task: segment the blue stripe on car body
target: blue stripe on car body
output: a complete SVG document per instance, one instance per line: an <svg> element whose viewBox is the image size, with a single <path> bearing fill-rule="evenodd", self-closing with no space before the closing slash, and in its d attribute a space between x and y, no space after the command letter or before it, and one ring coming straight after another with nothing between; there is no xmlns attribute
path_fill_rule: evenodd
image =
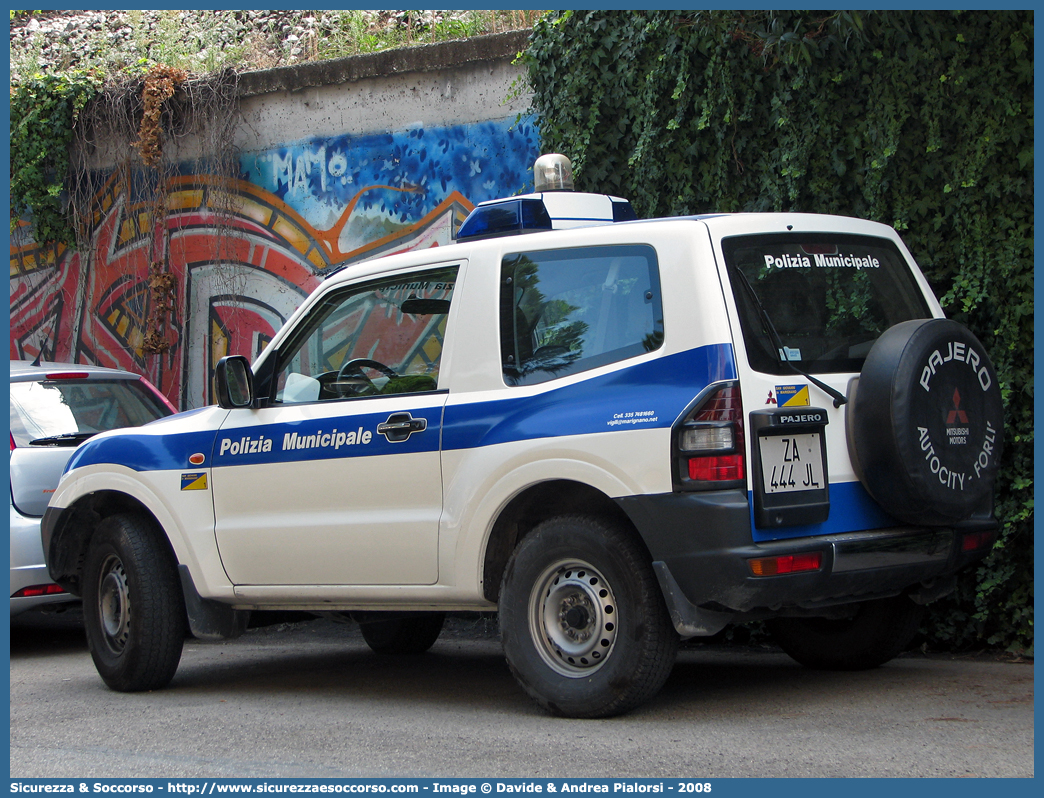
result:
<svg viewBox="0 0 1044 798"><path fill-rule="evenodd" d="M819 524L782 527L760 530L755 526L753 493L748 491L748 500L751 510L751 529L754 542L758 542L837 534L898 526L899 522L883 511L869 495L860 482L832 482L829 487L830 511L827 520Z"/></svg>
<svg viewBox="0 0 1044 798"><path fill-rule="evenodd" d="M68 469L104 463L119 464L139 472L189 469L189 455L199 452L207 454L207 467L227 467L438 451L440 419L444 450L462 450L529 440L640 429L669 428L700 391L713 383L737 378L732 345L722 344L702 347L636 364L585 380L523 396L446 405L443 420L443 405L410 409L414 418L427 418L428 429L401 442L389 442L375 431L388 418L389 412L346 415L315 420L159 435L128 431L92 439L80 446L69 462ZM892 526L897 523L875 504L858 481L830 484L831 516L823 524L762 530L751 524L754 541L816 536Z"/></svg>
<svg viewBox="0 0 1044 798"><path fill-rule="evenodd" d="M444 450L475 448L525 440L626 430L670 427L701 389L714 382L737 377L731 344L703 347L647 361L569 385L524 396L446 406L443 427ZM207 454L209 467L264 464L438 450L442 405L411 409L412 416L427 418L428 430L399 443L388 442L375 429L390 416L388 411L285 423L157 435L129 431L85 442L71 459L69 468L105 463L121 464L136 471L178 470L190 467L188 456L199 451ZM339 434L355 434L353 443L320 440L291 446L311 436L325 437ZM633 424L612 417L635 411L649 413ZM359 443L359 430L370 433L368 443Z"/></svg>
<svg viewBox="0 0 1044 798"><path fill-rule="evenodd" d="M66 467L66 473L74 469L99 464L112 464L124 466L138 472L178 470L190 467L188 457L194 453L201 452L209 456L212 451L216 430L203 430L183 433L159 434L142 434L138 432L121 432L91 439L82 444L70 459Z"/></svg>
<svg viewBox="0 0 1044 798"><path fill-rule="evenodd" d="M486 401L446 405L443 435L443 450L460 450L533 439L609 432L630 429L668 428L703 389L715 382L736 379L736 368L732 346L728 344L706 346L643 362L596 377L532 395ZM656 421L629 423L614 416L648 411Z"/></svg>

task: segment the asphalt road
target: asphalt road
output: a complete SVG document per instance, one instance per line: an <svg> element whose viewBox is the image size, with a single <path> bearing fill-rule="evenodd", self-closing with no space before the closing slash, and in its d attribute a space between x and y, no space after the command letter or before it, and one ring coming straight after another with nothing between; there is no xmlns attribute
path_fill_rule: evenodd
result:
<svg viewBox="0 0 1044 798"><path fill-rule="evenodd" d="M11 626L10 777L488 777L1033 777L1033 667L983 656L960 658L906 655L874 671L851 674L809 671L773 649L702 646L683 650L665 688L655 700L624 717L595 722L547 717L515 684L503 660L493 624L487 619L453 619L430 653L416 658L384 658L370 653L356 627L318 620L251 631L238 640L211 645L188 640L179 670L169 689L141 694L111 693L97 677L75 616L40 624L20 620Z"/></svg>

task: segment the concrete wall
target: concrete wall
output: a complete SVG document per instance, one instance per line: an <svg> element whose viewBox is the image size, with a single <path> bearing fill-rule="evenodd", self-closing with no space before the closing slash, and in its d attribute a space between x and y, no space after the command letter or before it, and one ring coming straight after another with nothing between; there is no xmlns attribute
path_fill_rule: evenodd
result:
<svg viewBox="0 0 1044 798"><path fill-rule="evenodd" d="M397 251L449 244L452 231L477 202L529 189L539 141L532 119L518 119L529 98L508 99L519 71L510 61L525 44L525 33L516 33L241 75L236 145L241 176L229 186L192 171L198 153L189 140L179 149L180 173L169 182L166 218L156 220L119 171L100 168L92 252L38 248L27 225L13 237L11 248L11 358L33 358L43 346L47 358L117 366L145 373L182 409L210 403L213 365L225 354L256 355L324 274L347 264ZM174 308L162 334L171 349L157 356L142 349L150 313L149 262L159 254L176 281Z"/></svg>

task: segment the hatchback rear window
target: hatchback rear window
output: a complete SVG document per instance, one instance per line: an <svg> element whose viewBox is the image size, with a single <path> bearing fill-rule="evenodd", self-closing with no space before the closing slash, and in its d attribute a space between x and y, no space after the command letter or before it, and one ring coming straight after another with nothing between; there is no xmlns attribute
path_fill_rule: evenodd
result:
<svg viewBox="0 0 1044 798"><path fill-rule="evenodd" d="M96 433L118 428L138 426L171 414L170 410L151 394L139 380L62 379L53 381L12 382L10 386L11 407L10 428L16 446L75 445Z"/></svg>
<svg viewBox="0 0 1044 798"><path fill-rule="evenodd" d="M742 236L723 239L722 245L743 330L748 361L755 370L783 376L794 372L784 361L791 360L807 372L859 372L869 350L882 332L903 321L931 316L930 310L903 256L890 240L860 236L791 234L783 236ZM780 339L777 346L758 307L759 302Z"/></svg>

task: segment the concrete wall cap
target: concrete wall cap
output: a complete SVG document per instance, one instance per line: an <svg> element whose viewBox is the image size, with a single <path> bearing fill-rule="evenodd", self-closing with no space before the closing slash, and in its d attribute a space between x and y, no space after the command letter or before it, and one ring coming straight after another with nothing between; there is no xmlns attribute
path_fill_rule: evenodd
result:
<svg viewBox="0 0 1044 798"><path fill-rule="evenodd" d="M528 43L530 30L517 30L508 32L356 56L242 73L238 81L238 93L240 98L282 91L291 92L311 87L348 83L375 77L413 72L426 72L456 67L471 62L491 62L513 59Z"/></svg>

